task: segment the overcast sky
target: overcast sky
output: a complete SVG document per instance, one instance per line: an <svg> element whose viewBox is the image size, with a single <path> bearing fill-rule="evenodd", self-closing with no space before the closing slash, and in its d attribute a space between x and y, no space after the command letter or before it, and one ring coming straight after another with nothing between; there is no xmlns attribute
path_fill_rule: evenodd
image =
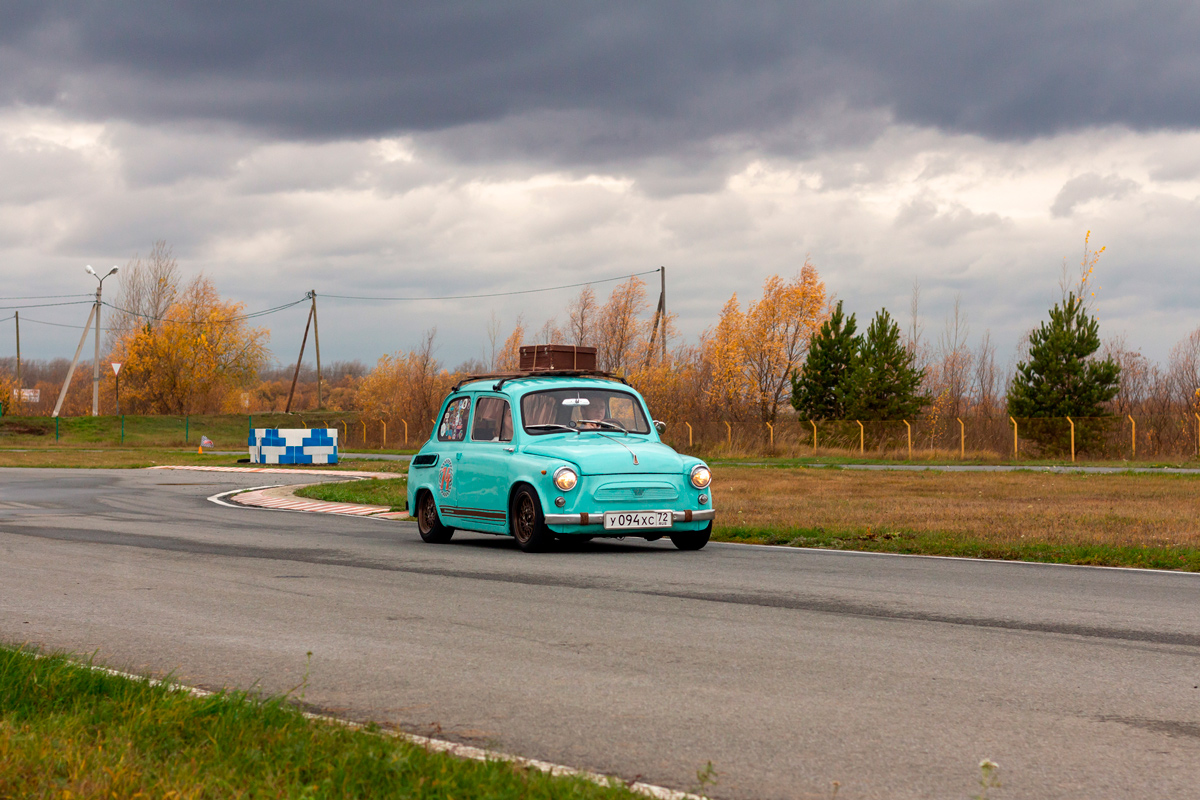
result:
<svg viewBox="0 0 1200 800"><path fill-rule="evenodd" d="M83 265L118 266L165 238L186 274L207 273L221 293L257 311L304 295L428 296L514 291L667 268L669 304L689 340L713 323L731 293L752 301L767 275L792 275L809 255L831 291L862 318L884 305L907 326L912 285L919 281L925 336L935 339L958 296L974 341L989 329L1003 363L1056 298L1063 259L1078 264L1086 231L1106 250L1097 269L1096 307L1103 336L1119 335L1157 361L1200 324L1196 258L1200 237L1200 7L1193 3L633 3L60 3L7 1L0 8L0 269L5 297L94 291ZM519 313L536 329L548 315L563 319L572 290L513 298L418 302L320 301L322 359L374 359L416 345L422 331L437 325L440 358L449 366L482 354L490 312L510 328ZM24 357L71 357L79 332L32 321L83 325L86 305L22 310ZM306 315L300 306L266 318L276 359L293 361ZM0 324L0 354L12 353L12 322Z"/></svg>

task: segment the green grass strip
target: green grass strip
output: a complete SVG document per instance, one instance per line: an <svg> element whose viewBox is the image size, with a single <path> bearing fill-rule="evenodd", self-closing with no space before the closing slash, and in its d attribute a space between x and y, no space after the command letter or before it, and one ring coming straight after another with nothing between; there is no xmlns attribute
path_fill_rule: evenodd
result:
<svg viewBox="0 0 1200 800"><path fill-rule="evenodd" d="M112 797L237 798L643 798L618 783L604 787L579 777L557 777L501 761L471 761L433 752L396 738L306 718L284 698L262 699L243 692L227 692L203 697L87 668L60 656L38 658L28 651L0 647L0 798L108 798Z"/></svg>
<svg viewBox="0 0 1200 800"><path fill-rule="evenodd" d="M1027 542L991 542L955 533L860 528L856 529L830 530L818 527L781 530L740 527L714 529L713 541L872 552L963 557L1077 565L1127 567L1200 572L1200 549L1174 546L1128 546L1057 543L1035 540Z"/></svg>
<svg viewBox="0 0 1200 800"><path fill-rule="evenodd" d="M323 483L310 485L296 491L296 496L328 502L353 503L386 506L393 511L407 510L407 478L401 477L393 479L367 479L341 483Z"/></svg>

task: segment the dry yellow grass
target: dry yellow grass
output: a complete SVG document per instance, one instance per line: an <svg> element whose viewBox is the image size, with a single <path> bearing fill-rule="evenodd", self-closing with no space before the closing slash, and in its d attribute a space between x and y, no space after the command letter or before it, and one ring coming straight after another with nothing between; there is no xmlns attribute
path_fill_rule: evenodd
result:
<svg viewBox="0 0 1200 800"><path fill-rule="evenodd" d="M792 531L820 529L829 534L863 534L897 532L949 534L1002 545L1042 542L1057 545L1095 545L1115 547L1200 547L1200 522L1197 517L1200 477L1126 474L1092 475L1020 472L1008 473L865 471L832 469L725 467L715 471L716 533L735 530Z"/></svg>

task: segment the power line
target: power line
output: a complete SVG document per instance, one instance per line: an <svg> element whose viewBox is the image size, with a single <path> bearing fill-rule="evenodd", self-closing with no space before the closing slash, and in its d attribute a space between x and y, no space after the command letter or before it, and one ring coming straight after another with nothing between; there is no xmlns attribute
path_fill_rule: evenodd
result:
<svg viewBox="0 0 1200 800"><path fill-rule="evenodd" d="M7 306L0 306L0 310L20 309L29 308L41 308L74 305L87 304L91 304L94 300L78 300L74 301L51 303Z"/></svg>
<svg viewBox="0 0 1200 800"><path fill-rule="evenodd" d="M81 330L86 327L90 329L93 326L82 326L38 320L26 317L23 321L32 323L77 330ZM114 330L106 327L105 328L101 328L101 330L106 331Z"/></svg>
<svg viewBox="0 0 1200 800"><path fill-rule="evenodd" d="M0 297L0 301L39 299L53 299L71 297L91 297L92 295L88 293L80 293L76 294L51 295L33 296Z"/></svg>
<svg viewBox="0 0 1200 800"><path fill-rule="evenodd" d="M153 321L181 323L199 325L222 324L230 324L240 321L257 318L282 311L308 301L311 297L308 295L298 300L275 307L217 320L199 320L199 321L156 316L141 313L119 307L105 301L101 301L102 305L131 316Z"/></svg>
<svg viewBox="0 0 1200 800"><path fill-rule="evenodd" d="M474 299L520 295L553 291L581 287L596 284L612 282L658 273L658 269L609 278L586 281L572 284L542 288L504 292L464 295L442 296L382 297L356 296L346 296L320 293L318 297L335 299L373 301L402 301L409 302L439 300Z"/></svg>

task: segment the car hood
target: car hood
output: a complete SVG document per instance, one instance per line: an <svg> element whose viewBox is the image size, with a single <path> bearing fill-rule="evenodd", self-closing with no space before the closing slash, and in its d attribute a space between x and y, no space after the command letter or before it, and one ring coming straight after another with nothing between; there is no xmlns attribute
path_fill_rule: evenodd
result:
<svg viewBox="0 0 1200 800"><path fill-rule="evenodd" d="M583 433L568 439L556 437L554 441L540 442L523 447L524 453L569 461L579 466L581 474L589 475L656 473L682 474L685 462L684 458L671 448L659 442L616 436L609 438L595 433ZM637 462L635 466L633 455L637 456Z"/></svg>

